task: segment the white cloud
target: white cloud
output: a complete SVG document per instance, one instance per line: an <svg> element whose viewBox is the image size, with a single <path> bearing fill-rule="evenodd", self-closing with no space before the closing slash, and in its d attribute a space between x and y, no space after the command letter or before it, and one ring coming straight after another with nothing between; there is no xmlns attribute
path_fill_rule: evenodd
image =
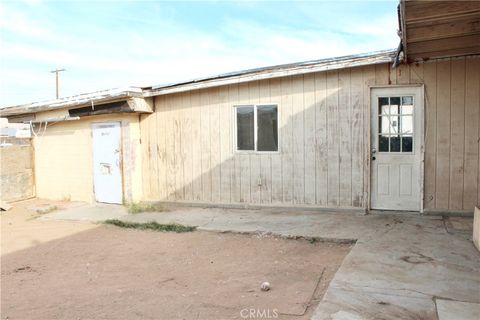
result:
<svg viewBox="0 0 480 320"><path fill-rule="evenodd" d="M221 31L214 33L196 31L169 20L162 22L161 27L144 28L141 32L134 30L124 33L102 29L94 34L71 34L59 28L55 29L46 18L31 17L11 9L6 15L13 17L0 22L0 29L13 35L23 35L30 39L41 38L46 41L38 42L22 40L15 37L4 37L0 54L0 80L3 88L0 94L0 105L9 105L52 98L54 91L54 76L47 72L57 66L68 69L61 76L61 92L62 96L116 87L131 85L143 86L174 82L250 68L391 48L396 46L397 38L391 39L392 27L389 17L380 18L369 26L361 22L342 27L342 32L352 31L346 36L332 30L304 29L298 30L287 25L265 27L253 21L237 20L224 21ZM356 36L364 41L351 40Z"/></svg>
<svg viewBox="0 0 480 320"><path fill-rule="evenodd" d="M18 10L13 10L3 4L0 8L0 29L3 32L10 32L17 35L30 37L31 38L43 39L52 37L52 34L49 29L45 26L47 23L36 17L28 16L22 12Z"/></svg>

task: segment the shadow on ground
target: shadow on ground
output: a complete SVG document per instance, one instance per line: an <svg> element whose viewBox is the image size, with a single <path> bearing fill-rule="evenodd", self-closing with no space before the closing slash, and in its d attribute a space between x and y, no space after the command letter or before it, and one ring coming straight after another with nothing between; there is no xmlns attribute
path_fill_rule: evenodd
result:
<svg viewBox="0 0 480 320"><path fill-rule="evenodd" d="M351 247L347 244L313 243L302 239L296 240L267 236L230 234L197 231L182 234L132 230L103 225L91 230L85 231L3 256L1 261L2 319L226 319L242 319L242 309L252 309L279 315L283 318L308 319L324 293L330 281ZM260 291L260 284L264 281L271 282L272 289L267 292Z"/></svg>

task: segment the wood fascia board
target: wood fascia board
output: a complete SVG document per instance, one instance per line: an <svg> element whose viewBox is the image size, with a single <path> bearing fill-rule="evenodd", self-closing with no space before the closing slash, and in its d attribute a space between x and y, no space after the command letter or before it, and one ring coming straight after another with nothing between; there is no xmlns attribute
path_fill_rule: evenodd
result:
<svg viewBox="0 0 480 320"><path fill-rule="evenodd" d="M480 34L480 32L476 31L472 31L474 32L469 32L458 34L453 34L437 36L433 36L428 38L409 40L408 44L413 44L420 43L428 41L440 40L451 39L455 39L459 37L464 37L478 35Z"/></svg>
<svg viewBox="0 0 480 320"><path fill-rule="evenodd" d="M436 23L431 23L419 24L415 26L409 26L409 36L408 43L414 43L431 40L443 39L476 34L480 34L480 12L473 16L459 20Z"/></svg>
<svg viewBox="0 0 480 320"><path fill-rule="evenodd" d="M445 17L454 17L480 11L480 3L477 1L406 1L407 3L405 6L408 15L405 20L407 24L412 22L423 21Z"/></svg>
<svg viewBox="0 0 480 320"><path fill-rule="evenodd" d="M408 53L407 39L406 34L407 36L407 28L405 18L405 11L406 13L405 6L405 0L401 0L400 3L400 17L401 27L400 25L401 31L401 38L403 50L404 61L408 61L408 60L407 51Z"/></svg>
<svg viewBox="0 0 480 320"><path fill-rule="evenodd" d="M133 111L139 113L153 113L153 98L149 97L145 98L139 98L135 97L130 99L127 102L132 110Z"/></svg>
<svg viewBox="0 0 480 320"><path fill-rule="evenodd" d="M435 60L449 58L467 57L472 56L476 56L480 55L480 45L475 47L464 48L458 49L453 49L449 50L439 51L424 53L417 53L409 55L409 62L419 62L429 60Z"/></svg>
<svg viewBox="0 0 480 320"><path fill-rule="evenodd" d="M476 45L469 45L480 43L480 34L474 34L472 35L442 39L430 40L411 44L410 49L411 54L425 53L441 51L446 51L450 50L467 48L472 47L476 47Z"/></svg>
<svg viewBox="0 0 480 320"><path fill-rule="evenodd" d="M413 24L424 23L440 21L445 20L453 20L460 19L463 17L471 16L477 14L478 14L479 10L477 9L478 10L474 10L462 12L455 12L447 14L440 15L434 16L417 18L408 20L406 20L406 24L408 25Z"/></svg>
<svg viewBox="0 0 480 320"><path fill-rule="evenodd" d="M32 107L30 105L15 107L10 108L0 109L0 116L4 117L4 116L8 117L9 116L25 114L33 114L41 112L51 111L65 109L79 108L91 105L93 101L93 106L101 104L110 103L121 101L129 100L132 96L120 96L114 98L108 97L97 99L93 99L89 101L83 101L79 103L75 102L71 102L59 104L58 106L44 105Z"/></svg>
<svg viewBox="0 0 480 320"><path fill-rule="evenodd" d="M473 17L477 17L480 13L479 9L475 11L472 11L467 13L463 13L460 15L455 15L441 16L429 19L420 19L413 21L407 21L406 24L409 27L426 26L431 25L435 25L439 23L449 23L454 22L458 20L463 20L470 19Z"/></svg>

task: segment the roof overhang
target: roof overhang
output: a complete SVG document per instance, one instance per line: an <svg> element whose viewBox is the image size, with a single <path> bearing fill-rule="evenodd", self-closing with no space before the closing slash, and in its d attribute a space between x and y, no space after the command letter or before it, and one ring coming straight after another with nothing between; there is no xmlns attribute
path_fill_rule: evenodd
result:
<svg viewBox="0 0 480 320"><path fill-rule="evenodd" d="M399 17L399 25L401 41L401 45L403 53L403 61L410 62L422 61L431 59L448 57L472 55L480 54L480 1L436 1L414 0L401 0L398 11Z"/></svg>
<svg viewBox="0 0 480 320"><path fill-rule="evenodd" d="M58 99L8 107L2 108L0 110L0 117L7 117L16 115L31 114L47 111L78 108L91 106L94 110L95 106L122 101L128 101L128 104L131 106L132 112L151 112L148 107L141 101L137 98L143 98L142 91L140 88L130 87L125 89L112 89L77 95Z"/></svg>
<svg viewBox="0 0 480 320"><path fill-rule="evenodd" d="M376 64L387 63L393 62L395 56L396 50L385 50L375 52L332 58L302 62L247 70L223 74L215 76L177 83L147 87L143 88L145 97L169 94L187 91L227 85L290 76L332 70Z"/></svg>

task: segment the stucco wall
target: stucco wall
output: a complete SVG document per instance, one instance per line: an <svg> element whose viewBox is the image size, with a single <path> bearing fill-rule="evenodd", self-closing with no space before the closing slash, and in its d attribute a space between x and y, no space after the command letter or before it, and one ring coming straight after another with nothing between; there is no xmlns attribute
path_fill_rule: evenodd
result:
<svg viewBox="0 0 480 320"><path fill-rule="evenodd" d="M86 117L76 121L69 121L50 124L44 133L43 129L37 128L37 135L34 139L35 161L37 196L41 198L91 202L95 201L93 185L93 169L91 123L98 122L122 121L122 141L124 192L125 201L139 201L141 197L141 165L140 138L138 115L134 114L110 115ZM62 114L58 112L52 113L47 112L37 115L37 119L44 119L58 116Z"/></svg>
<svg viewBox="0 0 480 320"><path fill-rule="evenodd" d="M33 149L30 139L19 139L11 138L11 141L6 141L14 143L12 146L0 147L0 200L8 202L22 200L30 198L35 195L34 183L33 160Z"/></svg>

